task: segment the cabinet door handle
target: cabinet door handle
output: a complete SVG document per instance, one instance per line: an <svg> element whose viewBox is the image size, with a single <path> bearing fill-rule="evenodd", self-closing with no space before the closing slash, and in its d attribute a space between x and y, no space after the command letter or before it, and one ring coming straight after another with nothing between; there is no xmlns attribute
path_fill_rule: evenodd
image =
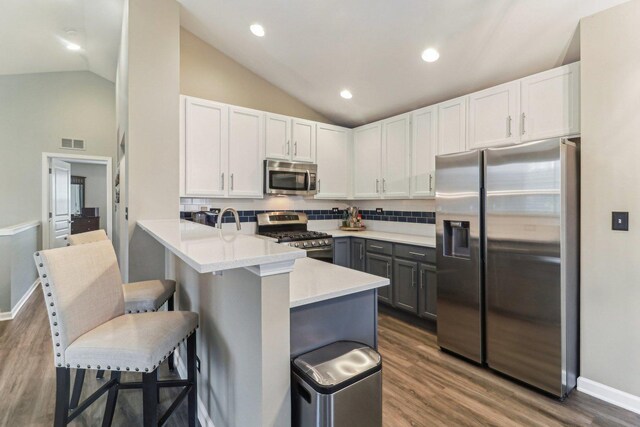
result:
<svg viewBox="0 0 640 427"><path fill-rule="evenodd" d="M420 289L424 289L424 276L425 270L421 270L420 277Z"/></svg>
<svg viewBox="0 0 640 427"><path fill-rule="evenodd" d="M317 192L320 193L321 191L321 181L319 178L317 181Z"/></svg>
<svg viewBox="0 0 640 427"><path fill-rule="evenodd" d="M383 249L383 247L381 246L374 245L370 245L371 248L378 249Z"/></svg>
<svg viewBox="0 0 640 427"><path fill-rule="evenodd" d="M362 261L363 257L363 246L360 246L360 258Z"/></svg>
<svg viewBox="0 0 640 427"><path fill-rule="evenodd" d="M386 274L387 278L390 278L390 265L387 261L386 266Z"/></svg>
<svg viewBox="0 0 640 427"><path fill-rule="evenodd" d="M232 174L234 173L230 174L230 189L233 190L234 188L234 174Z"/></svg>
<svg viewBox="0 0 640 427"><path fill-rule="evenodd" d="M375 184L376 193L379 193L379 179L376 179L376 186Z"/></svg>
<svg viewBox="0 0 640 427"><path fill-rule="evenodd" d="M383 192L386 192L386 180L387 179L383 178L382 183L382 188Z"/></svg>
<svg viewBox="0 0 640 427"><path fill-rule="evenodd" d="M507 132L506 134L507 138L512 136L511 125L512 119L510 115L507 118Z"/></svg>
<svg viewBox="0 0 640 427"><path fill-rule="evenodd" d="M415 287L416 283L416 273L415 268L412 268L412 287Z"/></svg>
<svg viewBox="0 0 640 427"><path fill-rule="evenodd" d="M294 155L298 156L297 155L297 145L298 147L297 141L295 141L294 146Z"/></svg>
<svg viewBox="0 0 640 427"><path fill-rule="evenodd" d="M427 255L425 253L409 252L409 254L423 257Z"/></svg>
<svg viewBox="0 0 640 427"><path fill-rule="evenodd" d="M432 192L433 191L432 180L433 177L431 172L429 175L429 192Z"/></svg>
<svg viewBox="0 0 640 427"><path fill-rule="evenodd" d="M290 153L290 140L287 140L287 145L286 143L287 149L287 150L286 154L289 155Z"/></svg>
<svg viewBox="0 0 640 427"><path fill-rule="evenodd" d="M224 190L224 180L225 176L224 175L224 171L221 175L221 190Z"/></svg>
<svg viewBox="0 0 640 427"><path fill-rule="evenodd" d="M523 135L526 133L525 128L526 116L524 112L522 112L521 117L521 134Z"/></svg>

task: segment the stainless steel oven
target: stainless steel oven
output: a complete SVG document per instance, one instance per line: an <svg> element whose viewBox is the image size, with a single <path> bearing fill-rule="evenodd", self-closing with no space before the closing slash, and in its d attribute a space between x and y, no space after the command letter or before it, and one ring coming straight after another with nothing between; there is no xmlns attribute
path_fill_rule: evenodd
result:
<svg viewBox="0 0 640 427"><path fill-rule="evenodd" d="M269 160L265 160L265 168L264 190L265 194L278 195L315 195L317 192L317 165L308 163L286 162Z"/></svg>
<svg viewBox="0 0 640 427"><path fill-rule="evenodd" d="M307 253L307 257L330 263L333 263L333 245L332 245L315 248L305 248Z"/></svg>

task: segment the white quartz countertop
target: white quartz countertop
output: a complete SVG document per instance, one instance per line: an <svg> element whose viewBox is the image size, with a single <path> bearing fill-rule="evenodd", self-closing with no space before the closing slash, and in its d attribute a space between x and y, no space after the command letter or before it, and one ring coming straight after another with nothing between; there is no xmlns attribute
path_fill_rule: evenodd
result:
<svg viewBox="0 0 640 427"><path fill-rule="evenodd" d="M426 236L406 234L388 232L372 231L367 230L363 231L346 231L338 229L336 230L328 230L326 231L334 237L357 237L391 242L435 248L436 244L435 236Z"/></svg>
<svg viewBox="0 0 640 427"><path fill-rule="evenodd" d="M295 261L294 269L290 274L290 307L293 308L373 289L390 284L389 279L309 258L303 258Z"/></svg>
<svg viewBox="0 0 640 427"><path fill-rule="evenodd" d="M266 239L259 238L254 235L223 230L189 221L168 219L170 220L139 220L137 224L179 258L200 273L207 273L239 268L286 262L306 257L306 251L275 243Z"/></svg>

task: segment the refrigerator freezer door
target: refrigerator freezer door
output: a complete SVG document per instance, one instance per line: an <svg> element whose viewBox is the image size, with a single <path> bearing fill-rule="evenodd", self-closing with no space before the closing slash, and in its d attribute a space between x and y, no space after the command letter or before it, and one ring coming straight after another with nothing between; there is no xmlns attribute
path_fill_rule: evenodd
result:
<svg viewBox="0 0 640 427"><path fill-rule="evenodd" d="M485 287L486 295L486 356L489 367L558 396L566 394L566 356L568 339L565 327L567 323L567 302L575 304L575 295L567 294L567 284L563 274L568 264L563 265L562 248L566 227L567 200L572 200L577 189L570 189L570 198L566 199L566 177L576 172L565 170L575 164L565 162L566 147L560 138L513 147L485 150L485 219L486 241Z"/></svg>
<svg viewBox="0 0 640 427"><path fill-rule="evenodd" d="M440 347L465 357L479 363L483 362L482 316L482 282L481 221L482 151L474 151L436 157L436 208L437 296L438 318L437 326L438 342Z"/></svg>

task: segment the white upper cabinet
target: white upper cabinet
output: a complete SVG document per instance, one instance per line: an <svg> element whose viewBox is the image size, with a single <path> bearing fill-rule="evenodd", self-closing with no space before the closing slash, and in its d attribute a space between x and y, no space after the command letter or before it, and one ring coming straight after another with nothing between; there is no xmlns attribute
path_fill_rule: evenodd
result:
<svg viewBox="0 0 640 427"><path fill-rule="evenodd" d="M379 198L381 194L380 191L380 176L381 166L380 162L381 150L381 137L382 125L380 121L372 124L367 125L354 129L353 134L353 193L354 198Z"/></svg>
<svg viewBox="0 0 640 427"><path fill-rule="evenodd" d="M429 197L434 195L435 183L435 158L437 151L437 106L432 106L413 111L411 120L412 126L412 135L411 140L412 144L411 157L412 164L411 183L411 190L410 195L413 197Z"/></svg>
<svg viewBox="0 0 640 427"><path fill-rule="evenodd" d="M316 136L318 175L317 187L318 191L315 198L320 199L324 198L333 199L337 198L344 199L349 197L349 174L351 161L350 158L350 147L351 129L318 123L316 129Z"/></svg>
<svg viewBox="0 0 640 427"><path fill-rule="evenodd" d="M307 162L315 162L316 147L315 122L270 113L266 113L265 122L265 157L269 159L290 161Z"/></svg>
<svg viewBox="0 0 640 427"><path fill-rule="evenodd" d="M383 197L388 198L408 198L410 191L410 116L411 114L407 113L387 119L382 122L382 148L381 152L382 178L381 188Z"/></svg>
<svg viewBox="0 0 640 427"><path fill-rule="evenodd" d="M467 97L465 96L438 104L438 150L437 154L446 154L466 151L466 124L467 102Z"/></svg>
<svg viewBox="0 0 640 427"><path fill-rule="evenodd" d="M181 144L181 195L188 196L224 196L225 192L224 183L224 174L227 168L228 114L228 106L210 101L188 97L182 97L181 102L182 113L184 122L180 138Z"/></svg>
<svg viewBox="0 0 640 427"><path fill-rule="evenodd" d="M228 196L233 197L258 198L263 197L263 175L264 143L264 112L238 107L229 107L229 145L228 179L226 186Z"/></svg>
<svg viewBox="0 0 640 427"><path fill-rule="evenodd" d="M269 113L265 114L265 157L270 159L279 160L291 160L291 117Z"/></svg>
<svg viewBox="0 0 640 427"><path fill-rule="evenodd" d="M575 134L580 133L580 63L577 62L531 76L521 80L521 106L520 129L522 141L528 141Z"/></svg>
<svg viewBox="0 0 640 427"><path fill-rule="evenodd" d="M315 129L316 123L312 121L297 119L292 119L292 135L291 139L293 144L291 156L291 160L301 162L315 162L316 146L316 136Z"/></svg>
<svg viewBox="0 0 640 427"><path fill-rule="evenodd" d="M469 109L468 140L467 149L469 150L518 143L520 139L519 134L519 96L520 88L519 82L516 81L494 87L469 95Z"/></svg>

